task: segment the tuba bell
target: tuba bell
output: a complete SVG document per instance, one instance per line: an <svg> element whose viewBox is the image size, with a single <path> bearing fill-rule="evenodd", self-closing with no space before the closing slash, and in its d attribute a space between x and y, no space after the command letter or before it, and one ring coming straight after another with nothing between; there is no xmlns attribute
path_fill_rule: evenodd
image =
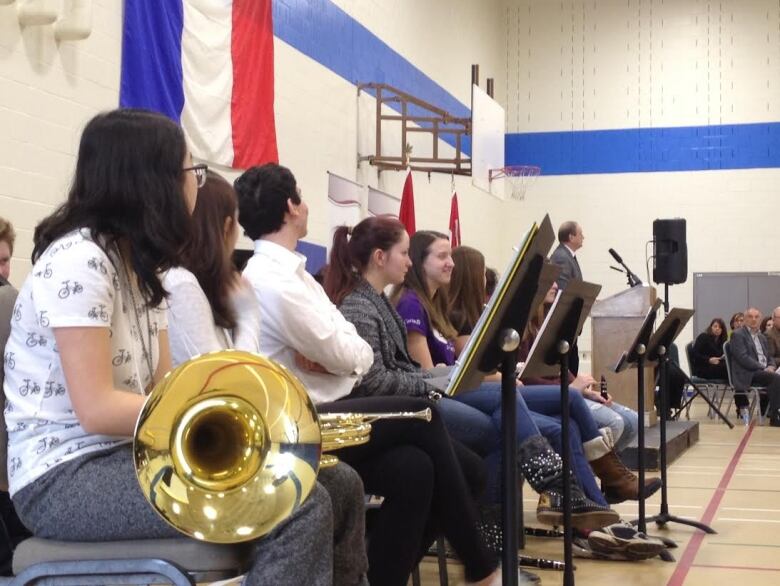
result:
<svg viewBox="0 0 780 586"><path fill-rule="evenodd" d="M314 487L319 468L336 464L337 457L322 452L369 442L371 422L380 419L412 417L431 421L431 409L410 413L378 413L374 414L330 413L319 417L303 385L290 370L263 356L236 350L224 350L203 355L183 363L169 373L152 390L139 416L134 436L133 454L136 473L143 493L154 509L170 524L185 534L200 540L217 543L233 543L256 539L268 533L300 507Z"/></svg>

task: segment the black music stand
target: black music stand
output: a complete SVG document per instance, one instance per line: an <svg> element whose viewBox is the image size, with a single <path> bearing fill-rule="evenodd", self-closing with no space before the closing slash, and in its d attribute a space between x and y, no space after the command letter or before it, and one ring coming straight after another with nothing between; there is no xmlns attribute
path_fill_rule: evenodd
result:
<svg viewBox="0 0 780 586"><path fill-rule="evenodd" d="M662 486L660 511L658 515L649 517L645 521L654 522L661 528L669 522L674 522L698 528L706 533L713 534L718 533L710 527L702 523L674 516L669 513L667 485L666 428L668 377L668 366L670 362L668 349L695 312L689 309L673 308L667 315L651 338L647 346L647 361L659 363L660 397L660 463Z"/></svg>
<svg viewBox="0 0 780 586"><path fill-rule="evenodd" d="M638 525L641 532L646 533L644 485L645 477L645 459L644 450L645 446L644 417L645 412L644 369L647 364L646 353L653 329L658 310L662 304L661 300L656 300L649 309L633 341L628 350L624 351L614 369L616 373L629 368L637 368L638 403L637 407L638 419L638 452L637 457L639 484L640 489L638 502L639 514Z"/></svg>
<svg viewBox="0 0 780 586"><path fill-rule="evenodd" d="M581 331L584 322L602 286L573 279L563 291L559 291L535 340L521 374L536 377L550 376L556 374L560 374L561 431L564 489L564 586L573 586L574 582L573 552L572 547L573 537L571 521L571 487L570 416L568 383L569 365L569 353L574 341Z"/></svg>
<svg viewBox="0 0 780 586"><path fill-rule="evenodd" d="M502 520L503 527L502 582L505 586L517 586L518 552L518 514L516 416L516 380L515 375L520 337L532 312L541 301L555 278L556 271L545 268L545 258L556 238L548 215L539 226L534 225L524 237L516 253L499 282L495 292L474 329L454 369L446 392L450 395L475 388L481 383L485 375L500 368L502 383ZM545 283L540 282L544 270Z"/></svg>

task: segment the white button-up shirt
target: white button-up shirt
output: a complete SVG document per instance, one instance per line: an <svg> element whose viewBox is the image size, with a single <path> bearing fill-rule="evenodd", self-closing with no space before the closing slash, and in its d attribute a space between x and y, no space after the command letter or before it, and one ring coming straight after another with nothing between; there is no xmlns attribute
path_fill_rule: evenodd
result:
<svg viewBox="0 0 780 586"><path fill-rule="evenodd" d="M373 364L373 352L369 344L358 335L353 325L345 319L312 276L305 271L305 257L268 240L257 240L255 244L255 253L248 263L243 274L252 285L258 298L263 328L260 337L260 352L285 365L301 380L315 403L333 401L349 394L357 381ZM295 362L295 351L321 365L331 374L316 373L300 369Z"/></svg>

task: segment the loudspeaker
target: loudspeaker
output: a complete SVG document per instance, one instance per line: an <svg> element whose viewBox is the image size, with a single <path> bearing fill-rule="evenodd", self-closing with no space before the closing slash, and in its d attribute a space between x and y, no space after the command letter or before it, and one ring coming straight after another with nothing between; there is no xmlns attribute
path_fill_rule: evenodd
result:
<svg viewBox="0 0 780 586"><path fill-rule="evenodd" d="M673 219L656 219L653 224L654 257L653 280L658 284L680 284L686 282L688 274L687 259L686 226L686 220L681 218Z"/></svg>

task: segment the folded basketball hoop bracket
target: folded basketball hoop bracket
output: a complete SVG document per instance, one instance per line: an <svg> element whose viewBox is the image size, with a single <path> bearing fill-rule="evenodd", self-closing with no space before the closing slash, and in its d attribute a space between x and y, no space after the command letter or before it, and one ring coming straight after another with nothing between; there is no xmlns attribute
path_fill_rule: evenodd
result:
<svg viewBox="0 0 780 586"><path fill-rule="evenodd" d="M512 188L511 197L518 200L524 200L527 189L532 185L541 172L541 167L530 165L518 165L516 166L507 166L489 170L489 181L492 187L494 181L501 179L508 180Z"/></svg>

